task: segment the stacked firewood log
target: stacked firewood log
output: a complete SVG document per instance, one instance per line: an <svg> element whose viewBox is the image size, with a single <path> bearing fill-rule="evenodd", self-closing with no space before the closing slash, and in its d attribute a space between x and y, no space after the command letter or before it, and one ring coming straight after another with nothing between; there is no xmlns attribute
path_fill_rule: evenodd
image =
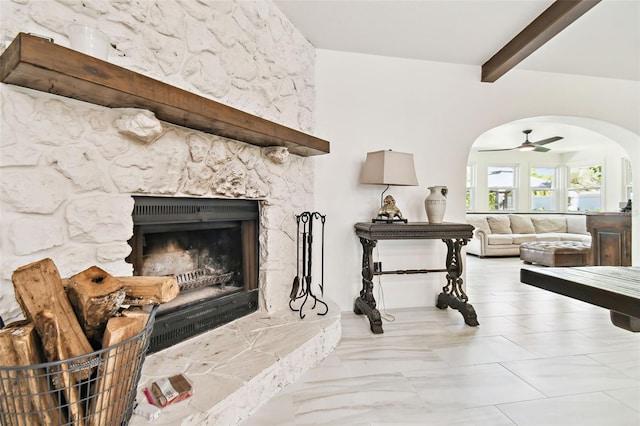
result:
<svg viewBox="0 0 640 426"><path fill-rule="evenodd" d="M179 288L174 277L152 277L148 276L114 277L95 265L66 279L61 278L57 268L51 259L45 259L17 268L12 276L16 298L26 319L8 324L0 330L0 424L7 426L20 425L99 425L122 424L124 419L114 418L128 409L123 404L137 384L130 366L135 362L140 362L140 354L125 350L119 344L139 334L147 324L151 310L144 307L168 302L178 296ZM54 363L53 372L42 369L14 368L10 367L25 367L44 363ZM114 347L97 356L95 351ZM55 363L74 358L74 363Z"/></svg>

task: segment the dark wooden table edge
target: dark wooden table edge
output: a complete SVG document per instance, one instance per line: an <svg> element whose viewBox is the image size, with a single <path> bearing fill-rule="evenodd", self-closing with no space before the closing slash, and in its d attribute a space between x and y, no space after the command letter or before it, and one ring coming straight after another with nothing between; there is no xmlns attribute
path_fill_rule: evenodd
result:
<svg viewBox="0 0 640 426"><path fill-rule="evenodd" d="M610 317L613 324L624 329L635 332L640 332L640 300L631 296L621 294L603 289L590 286L543 273L546 268L538 270L530 268L521 268L520 273L520 281L524 284L530 285L542 289L610 310Z"/></svg>

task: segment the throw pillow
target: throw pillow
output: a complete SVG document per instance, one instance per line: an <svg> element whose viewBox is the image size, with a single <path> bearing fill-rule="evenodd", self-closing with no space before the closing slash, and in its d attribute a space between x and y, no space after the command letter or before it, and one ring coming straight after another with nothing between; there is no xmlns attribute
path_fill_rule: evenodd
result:
<svg viewBox="0 0 640 426"><path fill-rule="evenodd" d="M567 227L567 232L577 234L589 234L586 227L586 215L566 215Z"/></svg>
<svg viewBox="0 0 640 426"><path fill-rule="evenodd" d="M487 216L487 221L492 233L497 234L511 234L512 232L509 218L506 214L505 216Z"/></svg>
<svg viewBox="0 0 640 426"><path fill-rule="evenodd" d="M530 217L517 215L509 215L511 231L515 234L535 234L535 229Z"/></svg>
<svg viewBox="0 0 640 426"><path fill-rule="evenodd" d="M563 217L557 218L533 217L532 220L536 233L563 233L567 232L567 228L566 219Z"/></svg>
<svg viewBox="0 0 640 426"><path fill-rule="evenodd" d="M467 216L467 223L475 227L475 228L484 230L487 233L491 233L487 220L485 216Z"/></svg>

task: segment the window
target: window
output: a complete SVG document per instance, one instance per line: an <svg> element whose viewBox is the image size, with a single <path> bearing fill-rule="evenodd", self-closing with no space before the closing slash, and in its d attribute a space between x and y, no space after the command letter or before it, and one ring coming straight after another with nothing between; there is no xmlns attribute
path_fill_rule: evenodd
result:
<svg viewBox="0 0 640 426"><path fill-rule="evenodd" d="M465 203L467 211L472 211L474 204L475 172L475 167L472 165L467 165L466 172L466 196Z"/></svg>
<svg viewBox="0 0 640 426"><path fill-rule="evenodd" d="M487 178L489 193L489 210L514 210L515 184L516 179L515 177L516 167L512 166L488 166L488 180Z"/></svg>
<svg viewBox="0 0 640 426"><path fill-rule="evenodd" d="M536 211L556 211L556 197L557 192L556 177L556 168L552 167L534 167L530 169L530 174L531 206L531 210Z"/></svg>
<svg viewBox="0 0 640 426"><path fill-rule="evenodd" d="M632 168L630 160L626 158L622 158L622 172L623 172L622 176L623 184L622 192L625 199L623 200L633 200L632 173Z"/></svg>
<svg viewBox="0 0 640 426"><path fill-rule="evenodd" d="M602 172L602 165L592 165L590 166L571 167L569 170L568 200L567 211L600 211L602 202L601 194Z"/></svg>

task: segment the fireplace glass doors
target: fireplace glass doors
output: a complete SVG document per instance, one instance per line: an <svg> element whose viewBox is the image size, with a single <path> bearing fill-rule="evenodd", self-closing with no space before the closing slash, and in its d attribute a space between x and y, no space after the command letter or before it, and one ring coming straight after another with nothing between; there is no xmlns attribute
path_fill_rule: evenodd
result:
<svg viewBox="0 0 640 426"><path fill-rule="evenodd" d="M132 263L135 275L175 276L181 289L179 297L168 303L160 306L150 344L149 352L155 352L257 310L258 304L258 202L253 200L143 197L134 197L135 203L133 215L134 234L130 242L133 251L127 260Z"/></svg>

